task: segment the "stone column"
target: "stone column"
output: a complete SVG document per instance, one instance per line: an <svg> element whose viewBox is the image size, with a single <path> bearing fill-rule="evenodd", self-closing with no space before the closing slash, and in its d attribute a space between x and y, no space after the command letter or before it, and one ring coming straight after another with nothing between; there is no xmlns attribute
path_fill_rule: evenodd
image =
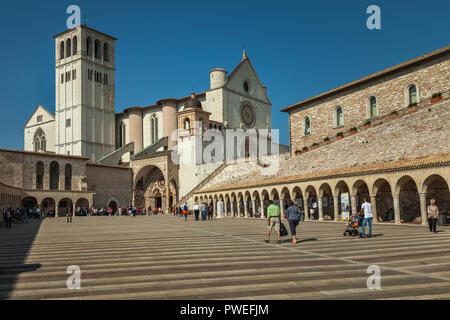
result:
<svg viewBox="0 0 450 320"><path fill-rule="evenodd" d="M244 210L245 218L248 218L248 200L244 200Z"/></svg>
<svg viewBox="0 0 450 320"><path fill-rule="evenodd" d="M284 220L285 213L284 206L284 201L280 199L280 215L282 220Z"/></svg>
<svg viewBox="0 0 450 320"><path fill-rule="evenodd" d="M305 200L303 201L304 205L305 217L305 221L306 221L310 220L309 215L309 211L308 207L307 200L305 202Z"/></svg>
<svg viewBox="0 0 450 320"><path fill-rule="evenodd" d="M264 199L260 200L261 210L261 217L259 218L264 219L265 219L264 212L264 200L262 200Z"/></svg>
<svg viewBox="0 0 450 320"><path fill-rule="evenodd" d="M256 200L251 200L252 204L252 208L253 218L255 218L256 210Z"/></svg>
<svg viewBox="0 0 450 320"><path fill-rule="evenodd" d="M319 221L323 221L324 220L323 217L323 197L319 197L318 199L318 203L319 217Z"/></svg>
<svg viewBox="0 0 450 320"><path fill-rule="evenodd" d="M334 221L339 221L339 196L333 196L334 202Z"/></svg>
<svg viewBox="0 0 450 320"><path fill-rule="evenodd" d="M395 215L395 222L396 224L400 224L401 223L400 208L399 199L399 195L397 195L393 194L394 211Z"/></svg>
<svg viewBox="0 0 450 320"><path fill-rule="evenodd" d="M55 204L55 217L59 217L59 211L58 204Z"/></svg>
<svg viewBox="0 0 450 320"><path fill-rule="evenodd" d="M351 213L349 214L357 213L358 211L358 209L356 205L356 195L350 195L351 199Z"/></svg>
<svg viewBox="0 0 450 320"><path fill-rule="evenodd" d="M372 207L373 220L374 222L378 222L378 218L376 204L376 196L372 195L370 195L370 200Z"/></svg>
<svg viewBox="0 0 450 320"><path fill-rule="evenodd" d="M422 222L421 220L422 225L427 225L428 216L427 212L426 199L426 193L419 193L420 199L421 217Z"/></svg>

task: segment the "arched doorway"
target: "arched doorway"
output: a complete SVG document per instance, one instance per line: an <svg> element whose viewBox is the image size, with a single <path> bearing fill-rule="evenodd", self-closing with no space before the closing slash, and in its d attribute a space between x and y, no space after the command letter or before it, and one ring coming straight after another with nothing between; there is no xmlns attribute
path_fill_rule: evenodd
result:
<svg viewBox="0 0 450 320"><path fill-rule="evenodd" d="M417 186L413 178L409 176L404 176L398 180L396 190L398 193L399 199L400 221L402 223L419 223L421 218L420 205L420 200Z"/></svg>
<svg viewBox="0 0 450 320"><path fill-rule="evenodd" d="M62 217L66 216L68 212L73 210L73 204L72 200L68 198L63 198L65 199L60 200L58 204L58 216Z"/></svg>
<svg viewBox="0 0 450 320"><path fill-rule="evenodd" d="M135 206L143 208L162 208L163 212L167 212L168 208L166 208L166 201L169 202L167 198L170 192L170 182L168 187L162 171L157 166L153 165L148 165L139 171L135 178L136 183L134 190L134 202ZM172 193L176 195L176 188L172 189ZM174 202L173 197L172 199L172 205Z"/></svg>
<svg viewBox="0 0 450 320"><path fill-rule="evenodd" d="M25 197L21 202L21 207L23 207L29 209L33 209L37 208L38 204L36 198L32 197Z"/></svg>
<svg viewBox="0 0 450 320"><path fill-rule="evenodd" d="M55 210L56 206L55 200L51 198L45 198L41 203L41 211L43 211L46 215L51 210Z"/></svg>
<svg viewBox="0 0 450 320"><path fill-rule="evenodd" d="M439 175L435 174L426 178L423 184L422 191L424 193L426 193L426 206L430 205L430 200L434 198L436 206L439 208L439 213L442 217L442 221L446 226L450 218L450 197L449 186L443 177Z"/></svg>
<svg viewBox="0 0 450 320"><path fill-rule="evenodd" d="M345 182L341 180L336 185L334 194L337 195L337 200L338 210L339 220L348 220L352 210L351 207L351 202L349 188L346 182Z"/></svg>
<svg viewBox="0 0 450 320"><path fill-rule="evenodd" d="M309 215L309 219L312 220L316 220L319 218L318 209L318 204L317 200L318 198L317 193L314 187L310 185L305 190L305 198L307 202L307 206L308 210L307 214Z"/></svg>
<svg viewBox="0 0 450 320"><path fill-rule="evenodd" d="M323 219L327 221L334 220L334 206L336 205L334 202L332 191L330 186L328 183L324 183L320 186L319 191L319 196L318 203L319 207L322 206L322 209Z"/></svg>
<svg viewBox="0 0 450 320"><path fill-rule="evenodd" d="M89 210L89 202L88 200L84 198L79 198L81 199L78 199L75 205L75 211L77 215L81 216L85 216L88 214Z"/></svg>
<svg viewBox="0 0 450 320"><path fill-rule="evenodd" d="M116 201L110 201L108 205L108 208L111 208L112 213L115 214L117 213L118 206Z"/></svg>
<svg viewBox="0 0 450 320"><path fill-rule="evenodd" d="M376 180L374 184L373 191L373 195L375 195L375 204L378 218L377 218L379 222L394 222L395 220L394 206L391 187L389 182L386 180L381 178Z"/></svg>

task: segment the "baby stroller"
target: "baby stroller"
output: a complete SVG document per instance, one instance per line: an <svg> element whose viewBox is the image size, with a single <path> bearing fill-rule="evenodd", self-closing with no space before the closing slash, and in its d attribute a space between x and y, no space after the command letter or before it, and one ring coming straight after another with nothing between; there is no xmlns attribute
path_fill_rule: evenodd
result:
<svg viewBox="0 0 450 320"><path fill-rule="evenodd" d="M358 236L360 233L358 229L359 225L360 227L362 223L361 217L358 214L354 213L353 213L350 218L350 220L346 225L347 227L343 235L346 236Z"/></svg>

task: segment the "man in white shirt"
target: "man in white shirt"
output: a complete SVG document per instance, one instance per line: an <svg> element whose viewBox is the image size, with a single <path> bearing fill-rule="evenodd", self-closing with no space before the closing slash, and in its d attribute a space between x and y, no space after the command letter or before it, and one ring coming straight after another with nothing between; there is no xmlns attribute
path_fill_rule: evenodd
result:
<svg viewBox="0 0 450 320"><path fill-rule="evenodd" d="M197 220L198 222L199 216L200 208L198 204L199 203L195 203L194 207L193 208L196 222Z"/></svg>
<svg viewBox="0 0 450 320"><path fill-rule="evenodd" d="M366 198L363 198L364 201L361 207L361 210L364 214L364 218L362 224L362 232L360 236L361 238L366 237L372 237L372 222L373 218L372 209L371 203L368 202ZM369 235L365 237L365 226L368 222L369 224Z"/></svg>

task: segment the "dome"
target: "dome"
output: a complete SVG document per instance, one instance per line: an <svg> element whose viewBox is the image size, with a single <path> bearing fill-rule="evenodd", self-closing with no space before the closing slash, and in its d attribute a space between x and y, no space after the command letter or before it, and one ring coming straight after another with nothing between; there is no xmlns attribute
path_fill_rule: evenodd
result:
<svg viewBox="0 0 450 320"><path fill-rule="evenodd" d="M193 91L189 99L187 100L184 107L185 111L187 109L197 108L202 109L202 107L201 102L197 99L195 98L195 94Z"/></svg>

